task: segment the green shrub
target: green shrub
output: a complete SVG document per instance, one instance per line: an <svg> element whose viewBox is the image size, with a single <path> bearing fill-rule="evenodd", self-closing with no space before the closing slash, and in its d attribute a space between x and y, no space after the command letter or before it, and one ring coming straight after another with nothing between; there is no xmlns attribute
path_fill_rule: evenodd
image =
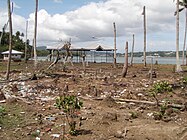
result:
<svg viewBox="0 0 187 140"><path fill-rule="evenodd" d="M166 81L160 81L162 82L158 82L153 85L152 91L155 93L160 93L167 92L171 92L173 90L171 85Z"/></svg>
<svg viewBox="0 0 187 140"><path fill-rule="evenodd" d="M83 101L82 103L80 100L79 101L77 97L73 96L68 96L62 97L64 96L60 96L56 98L56 102L55 106L59 109L64 109L62 110L66 113L66 117L70 128L69 133L72 135L76 135L77 133L76 128L75 130L76 126L76 122L74 118L77 116L77 111L80 110L83 105Z"/></svg>

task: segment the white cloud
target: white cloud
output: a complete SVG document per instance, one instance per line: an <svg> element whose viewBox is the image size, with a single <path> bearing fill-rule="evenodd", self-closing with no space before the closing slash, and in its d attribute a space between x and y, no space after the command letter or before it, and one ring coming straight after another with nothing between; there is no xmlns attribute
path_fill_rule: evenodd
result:
<svg viewBox="0 0 187 140"><path fill-rule="evenodd" d="M71 37L73 41L79 41L81 42L93 40L92 36L99 38L108 38L105 40L112 39L108 42L112 45L113 29L113 22L116 22L117 29L118 41L119 50L123 50L123 45L127 39L131 41L131 35L135 32L136 37L139 42L136 42L137 48L135 49L141 51L143 47L143 16L141 15L144 5L146 6L148 35L148 46L150 41L154 43L154 38L152 36L156 34L159 34L156 39L154 49L163 49L163 46L167 44L175 49L174 48L175 43L172 47L170 40L165 41L163 36L167 35L171 36L171 35L175 36L175 17L173 16L175 9L175 4L170 0L158 0L154 1L146 0L145 1L139 0L107 0L107 1L95 3L96 2L92 2L77 9L73 11L68 11L63 14L58 14L50 15L46 10L42 9L38 12L38 42L41 43L45 41L58 41L59 39L66 40ZM14 15L14 26L15 30L24 30L25 23L26 19L17 15ZM33 37L34 25L34 13L31 13L29 17L29 27L28 34L30 39L34 38ZM60 2L60 0L53 0L56 2ZM161 43L159 44L158 37ZM183 28L180 29L183 30Z"/></svg>
<svg viewBox="0 0 187 140"><path fill-rule="evenodd" d="M62 0L54 0L55 3L62 3L64 1Z"/></svg>

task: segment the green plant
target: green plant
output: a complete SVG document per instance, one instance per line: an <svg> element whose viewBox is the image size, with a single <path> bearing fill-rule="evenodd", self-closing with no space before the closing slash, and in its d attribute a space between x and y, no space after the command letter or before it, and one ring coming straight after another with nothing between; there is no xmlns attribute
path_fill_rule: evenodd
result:
<svg viewBox="0 0 187 140"><path fill-rule="evenodd" d="M187 77L183 77L182 82L183 84L187 85Z"/></svg>
<svg viewBox="0 0 187 140"><path fill-rule="evenodd" d="M167 92L171 92L173 90L171 85L166 81L160 81L162 82L158 82L153 85L152 91L155 93L160 93Z"/></svg>
<svg viewBox="0 0 187 140"><path fill-rule="evenodd" d="M0 125L2 122L2 120L6 113L6 111L4 107L2 106L0 106Z"/></svg>
<svg viewBox="0 0 187 140"><path fill-rule="evenodd" d="M137 112L130 112L132 120L133 119L139 118L138 117L138 116Z"/></svg>
<svg viewBox="0 0 187 140"><path fill-rule="evenodd" d="M60 96L56 98L56 102L55 106L59 109L63 109L63 110L66 114L66 116L69 126L70 129L69 132L71 135L75 135L77 134L76 127L76 123L75 119L77 116L77 111L80 110L83 105L83 101L82 103L77 97L73 96Z"/></svg>

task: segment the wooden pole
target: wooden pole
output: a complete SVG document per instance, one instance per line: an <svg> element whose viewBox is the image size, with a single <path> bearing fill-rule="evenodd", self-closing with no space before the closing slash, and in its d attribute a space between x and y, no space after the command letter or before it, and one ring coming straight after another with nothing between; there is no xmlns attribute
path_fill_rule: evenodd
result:
<svg viewBox="0 0 187 140"><path fill-rule="evenodd" d="M133 64L133 57L134 49L135 37L133 33L133 39L132 46L131 59L131 67Z"/></svg>
<svg viewBox="0 0 187 140"><path fill-rule="evenodd" d="M144 55L143 53L144 59L144 65L146 68L146 14L145 5L143 8L144 24Z"/></svg>
<svg viewBox="0 0 187 140"><path fill-rule="evenodd" d="M181 65L180 67L179 56L179 0L177 0L176 9L177 9L176 12L177 10L176 21L176 72L181 72L182 70Z"/></svg>
<svg viewBox="0 0 187 140"><path fill-rule="evenodd" d="M126 77L127 72L128 68L128 42L126 42L125 53L125 61L122 73L122 77Z"/></svg>
<svg viewBox="0 0 187 140"><path fill-rule="evenodd" d="M35 15L35 22L34 35L34 47L33 45L34 49L34 64L36 68L37 62L37 57L36 48L37 44L36 46L37 31L37 19L38 5L38 0L36 0L36 4Z"/></svg>
<svg viewBox="0 0 187 140"><path fill-rule="evenodd" d="M116 68L116 27L115 22L113 23L114 29L114 68Z"/></svg>
<svg viewBox="0 0 187 140"><path fill-rule="evenodd" d="M25 63L27 63L27 33L28 25L28 21L26 21L26 27L25 40Z"/></svg>
<svg viewBox="0 0 187 140"><path fill-rule="evenodd" d="M8 60L7 69L6 76L6 80L9 80L10 66L11 61L12 47L12 22L11 9L10 0L7 0L8 7L8 11L9 25L9 53Z"/></svg>

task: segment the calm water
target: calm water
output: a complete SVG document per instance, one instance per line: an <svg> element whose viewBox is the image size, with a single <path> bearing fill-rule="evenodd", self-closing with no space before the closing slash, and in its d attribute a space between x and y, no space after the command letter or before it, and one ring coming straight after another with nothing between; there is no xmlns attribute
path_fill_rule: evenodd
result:
<svg viewBox="0 0 187 140"><path fill-rule="evenodd" d="M158 64L176 64L176 58L174 57L161 57L155 58L157 57L153 57L153 65L157 60L158 62ZM94 61L98 63L102 62L106 62L111 63L113 62L113 58L112 57L108 57L107 60L105 56L96 56L95 58L93 57L88 57L90 56L86 57L86 61L90 62L94 62ZM143 57L134 57L133 62L134 63L143 63ZM124 63L124 57L117 57L117 63ZM38 60L44 61L47 60L47 57L38 57ZM75 57L73 57L73 62L75 62L79 61L79 58ZM147 64L151 64L151 59L149 56L147 59ZM180 58L180 64L182 64L182 58ZM131 59L129 56L129 64ZM81 59L80 60L81 62Z"/></svg>

